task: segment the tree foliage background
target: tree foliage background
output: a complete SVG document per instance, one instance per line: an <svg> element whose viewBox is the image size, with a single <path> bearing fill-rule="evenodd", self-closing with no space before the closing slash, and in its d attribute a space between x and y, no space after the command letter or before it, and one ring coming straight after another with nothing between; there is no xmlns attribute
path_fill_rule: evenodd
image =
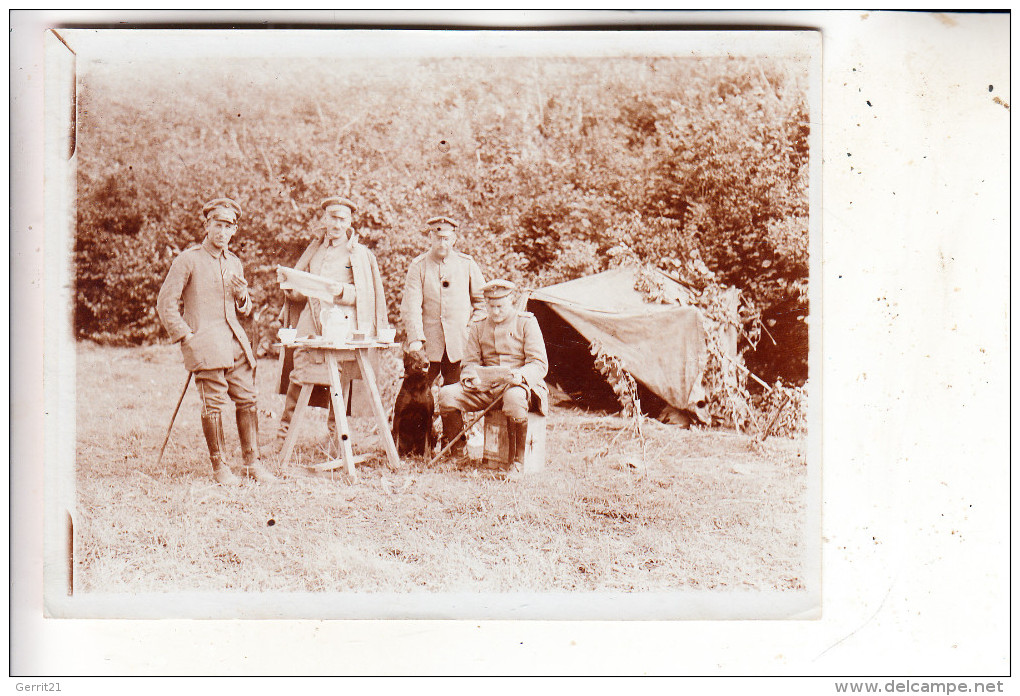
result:
<svg viewBox="0 0 1020 696"><path fill-rule="evenodd" d="M807 63L793 59L640 57L636 58L517 58L193 60L89 65L79 79L75 330L78 337L113 343L152 342L163 334L153 304L173 257L202 236L198 213L204 200L225 194L239 201L245 213L232 247L242 259L257 300L275 310L282 300L275 283L275 265L292 263L317 230L319 201L327 195L348 194L360 203L354 224L380 260L391 318L396 319L407 262L424 250L423 221L433 215L446 214L462 222L459 248L475 257L487 277L505 276L530 289L607 269L620 251L674 275L692 259L707 267L712 282L739 288L748 305L760 310L766 334L745 356L748 366L766 379L802 383L807 376L808 148Z"/></svg>

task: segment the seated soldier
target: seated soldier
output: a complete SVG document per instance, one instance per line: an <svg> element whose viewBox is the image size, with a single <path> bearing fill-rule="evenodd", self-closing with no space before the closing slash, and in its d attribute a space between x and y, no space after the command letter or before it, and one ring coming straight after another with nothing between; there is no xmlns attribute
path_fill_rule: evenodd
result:
<svg viewBox="0 0 1020 696"><path fill-rule="evenodd" d="M447 422L462 429L462 412L482 410L502 394L502 409L508 419L509 456L511 467L523 468L528 425L527 414L532 410L545 415L548 405L548 390L544 381L548 366L545 344L538 322L532 313L516 310L513 301L514 284L505 280L493 280L482 287L488 315L471 323L464 352L460 382L442 387L439 396L439 407L446 428ZM456 456L458 464L465 464L465 456ZM444 440L453 437L455 433L444 433Z"/></svg>

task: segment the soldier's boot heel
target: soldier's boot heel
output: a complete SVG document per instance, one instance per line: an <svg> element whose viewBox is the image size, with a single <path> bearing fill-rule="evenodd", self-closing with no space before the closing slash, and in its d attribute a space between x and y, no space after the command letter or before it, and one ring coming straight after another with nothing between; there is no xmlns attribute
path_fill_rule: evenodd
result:
<svg viewBox="0 0 1020 696"><path fill-rule="evenodd" d="M257 409L253 406L245 408L237 408L236 413L236 418L244 465L244 473L245 477L261 482L270 483L278 480L275 476L262 466L259 457L258 441L257 436L258 430Z"/></svg>
<svg viewBox="0 0 1020 696"><path fill-rule="evenodd" d="M444 448L454 437L457 437L463 428L463 417L461 412L457 411L440 414L443 425L443 430L441 443ZM446 456L450 458L458 465L462 465L467 463L467 458L464 437L458 437Z"/></svg>
<svg viewBox="0 0 1020 696"><path fill-rule="evenodd" d="M239 479L231 470L226 462L224 454L225 446L225 440L220 412L209 414L203 414L201 418L203 431L210 454L210 460L212 465L214 480L223 485L235 485L239 483Z"/></svg>
<svg viewBox="0 0 1020 696"><path fill-rule="evenodd" d="M527 442L528 423L527 419L522 419L508 418L508 430L511 445L510 452L510 470L523 471L525 454Z"/></svg>

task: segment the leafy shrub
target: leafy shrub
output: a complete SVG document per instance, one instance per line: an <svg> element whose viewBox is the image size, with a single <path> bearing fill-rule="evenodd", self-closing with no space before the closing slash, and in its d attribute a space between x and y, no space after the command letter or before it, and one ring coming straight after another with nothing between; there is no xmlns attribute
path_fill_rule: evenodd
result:
<svg viewBox="0 0 1020 696"><path fill-rule="evenodd" d="M807 432L807 386L799 387L785 385L778 380L771 388L754 397L753 404L760 421L760 432L759 437L764 438L765 432L770 436L796 436Z"/></svg>
<svg viewBox="0 0 1020 696"><path fill-rule="evenodd" d="M235 197L246 211L234 242L258 301L271 318L283 302L275 283L274 265L292 263L317 230L320 199L339 192L359 200L354 224L379 258L391 319L396 322L406 264L426 247L421 225L429 215L447 214L461 221L459 248L475 256L487 278L504 276L529 289L606 269L614 262L610 250L626 248L639 259L673 274L695 254L720 284L741 290L744 309L738 320L743 349L777 343L776 355L762 357L769 381L779 375L796 382L806 375L806 324L785 319L807 316L807 146L806 65L794 59L656 58L345 60L230 60L87 65L80 79L75 328L79 337L111 342L146 342L163 335L152 305L172 257L202 234L197 212L204 201L220 194ZM754 340L760 318L772 338Z"/></svg>

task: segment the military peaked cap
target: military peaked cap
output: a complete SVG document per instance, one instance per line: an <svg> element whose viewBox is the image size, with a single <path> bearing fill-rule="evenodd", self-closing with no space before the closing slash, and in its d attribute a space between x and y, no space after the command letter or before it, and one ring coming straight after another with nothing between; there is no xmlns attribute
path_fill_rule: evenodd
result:
<svg viewBox="0 0 1020 696"><path fill-rule="evenodd" d="M357 207L350 199L340 196L327 197L321 202L320 207L324 210L331 206L344 206L348 208L353 212L357 211Z"/></svg>
<svg viewBox="0 0 1020 696"><path fill-rule="evenodd" d="M456 228L459 226L457 222L445 216L437 216L429 219L426 222L429 231L432 231L444 224L450 225L451 227Z"/></svg>
<svg viewBox="0 0 1020 696"><path fill-rule="evenodd" d="M235 221L240 219L242 214L242 210L236 202L229 198L216 198L205 203L202 209L203 218L208 219L211 213L219 208L231 210L235 213Z"/></svg>
<svg viewBox="0 0 1020 696"><path fill-rule="evenodd" d="M494 279L485 284L481 289L483 296L488 299L496 299L504 297L510 294L516 289L516 285L510 281L502 279Z"/></svg>

